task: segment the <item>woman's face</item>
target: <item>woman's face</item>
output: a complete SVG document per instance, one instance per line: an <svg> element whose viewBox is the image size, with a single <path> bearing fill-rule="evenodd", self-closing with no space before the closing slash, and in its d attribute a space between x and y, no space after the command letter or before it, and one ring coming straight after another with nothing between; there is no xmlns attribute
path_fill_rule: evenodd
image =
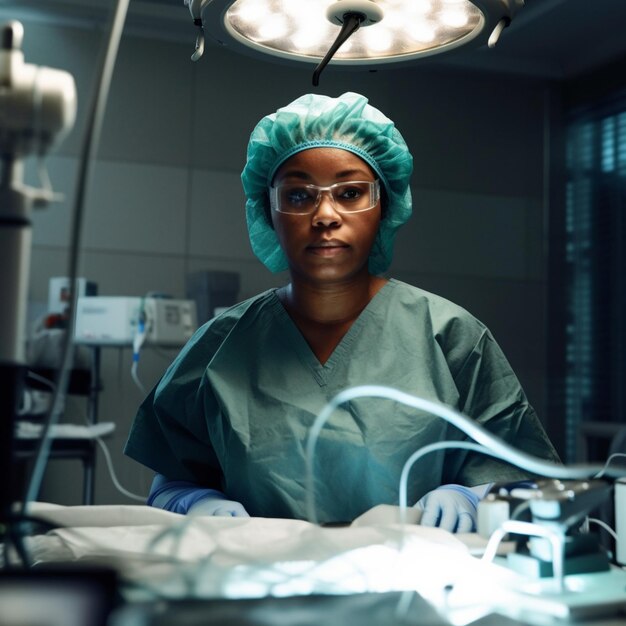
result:
<svg viewBox="0 0 626 626"><path fill-rule="evenodd" d="M354 213L339 212L335 208L328 192L324 192L317 207L309 214L285 214L272 210L271 215L274 228L287 258L292 277L316 283L341 282L362 274L368 275L367 267L368 257L376 237L381 219L380 200L372 209ZM375 181L376 177L369 165L353 153L337 148L312 148L296 154L288 159L278 170L273 181L273 186L286 183L314 184L320 186L328 186L338 182L355 181Z"/></svg>

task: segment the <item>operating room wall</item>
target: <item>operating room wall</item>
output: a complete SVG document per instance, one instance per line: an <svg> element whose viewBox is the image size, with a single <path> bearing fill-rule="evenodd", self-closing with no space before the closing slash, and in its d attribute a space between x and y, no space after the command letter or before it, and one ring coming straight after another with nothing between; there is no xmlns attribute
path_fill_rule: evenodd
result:
<svg viewBox="0 0 626 626"><path fill-rule="evenodd" d="M259 117L311 89L310 67L295 68L259 61L211 45L198 63L191 62L193 32L181 43L129 36L123 38L114 75L100 143L85 205L80 274L97 283L100 295L141 295L154 290L184 298L186 275L196 270L229 270L241 274L240 300L286 281L286 275L271 275L253 256L247 238L240 181L248 135ZM350 90L361 92L394 120L413 150L415 169L413 178L414 216L398 237L395 260L389 274L444 296L467 308L491 328L522 382L529 397L544 419L546 367L544 221L545 214L544 153L547 85L538 79L476 73L433 63L421 68L350 72L328 68L317 91L334 95ZM66 275L70 220L86 118L102 36L100 29L25 22L24 50L27 62L67 69L76 77L80 109L75 129L46 161L54 188L65 195L65 200L35 212L29 297L34 306L47 301L49 277ZM152 475L121 453L131 421L143 396L130 377L130 349L106 348L103 352L99 419L116 423L115 434L106 440L120 483L132 492L146 493ZM67 504L80 503L81 470L79 460L50 462L40 499ZM176 351L144 349L138 373L146 388L155 384ZM102 456L98 459L96 503L129 503L114 488ZM81 420L83 400L70 397L67 419ZM28 160L27 182L36 183L33 161Z"/></svg>

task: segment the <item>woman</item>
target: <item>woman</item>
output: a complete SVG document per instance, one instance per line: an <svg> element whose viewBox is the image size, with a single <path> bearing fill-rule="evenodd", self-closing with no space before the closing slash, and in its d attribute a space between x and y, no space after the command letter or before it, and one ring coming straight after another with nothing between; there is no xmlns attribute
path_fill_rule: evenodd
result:
<svg viewBox="0 0 626 626"><path fill-rule="evenodd" d="M249 235L254 252L271 271L289 270L291 282L234 306L199 329L140 408L124 452L157 472L148 504L183 513L305 518L305 445L310 426L325 404L340 391L361 383L386 385L455 407L510 443L535 456L556 461L557 457L507 361L486 327L468 313L447 300L382 275L391 262L395 232L411 216L410 178L413 160L395 124L358 94L347 93L337 98L308 94L261 120L251 135L243 175ZM403 464L414 451L433 441L465 439L465 435L439 418L386 399L360 398L338 409L323 429L317 445L315 463L317 516L321 522L348 522L377 504L397 504L399 479ZM526 478L521 471L486 456L455 450L426 456L412 468L408 499L425 510L421 522L457 531L473 530L477 503L490 483Z"/></svg>

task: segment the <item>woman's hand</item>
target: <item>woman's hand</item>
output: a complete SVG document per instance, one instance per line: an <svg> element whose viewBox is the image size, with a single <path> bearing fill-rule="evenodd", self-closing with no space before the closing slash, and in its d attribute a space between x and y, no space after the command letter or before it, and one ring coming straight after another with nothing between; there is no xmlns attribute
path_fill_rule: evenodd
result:
<svg viewBox="0 0 626 626"><path fill-rule="evenodd" d="M250 517L241 503L227 499L225 494L218 490L205 488L188 481L171 480L161 474L156 474L151 487L147 502L148 505L181 514L205 515L212 516Z"/></svg>
<svg viewBox="0 0 626 626"><path fill-rule="evenodd" d="M477 508L480 498L474 491L461 485L447 484L429 492L418 501L415 506L423 510L420 525L439 527L454 533L457 532L464 533L476 531Z"/></svg>
<svg viewBox="0 0 626 626"><path fill-rule="evenodd" d="M241 503L227 499L224 495L217 491L213 490L208 494L196 502L189 508L188 515L195 515L237 517L251 517Z"/></svg>

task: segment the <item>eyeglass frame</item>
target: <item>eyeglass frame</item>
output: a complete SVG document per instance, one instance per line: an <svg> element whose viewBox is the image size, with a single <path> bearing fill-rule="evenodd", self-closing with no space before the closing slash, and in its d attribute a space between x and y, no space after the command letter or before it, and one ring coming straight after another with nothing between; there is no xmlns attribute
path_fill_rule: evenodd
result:
<svg viewBox="0 0 626 626"><path fill-rule="evenodd" d="M366 208L350 211L338 207L334 195L330 193L331 202L335 211L342 214L350 214L363 212L371 210L381 201L381 192L380 181L378 178L372 181L360 180L339 181L327 186L321 186L310 183L299 185L303 188L317 190L317 195L315 203L312 209L306 212L283 211L278 208L278 189L283 185L294 185L298 186L298 183L282 183L278 185L269 187L269 193L270 209L279 213L287 215L310 215L316 211L320 205L323 192L329 192L335 187L342 185L348 185L358 183L366 183L371 186L374 185L374 191L375 199L373 204Z"/></svg>

